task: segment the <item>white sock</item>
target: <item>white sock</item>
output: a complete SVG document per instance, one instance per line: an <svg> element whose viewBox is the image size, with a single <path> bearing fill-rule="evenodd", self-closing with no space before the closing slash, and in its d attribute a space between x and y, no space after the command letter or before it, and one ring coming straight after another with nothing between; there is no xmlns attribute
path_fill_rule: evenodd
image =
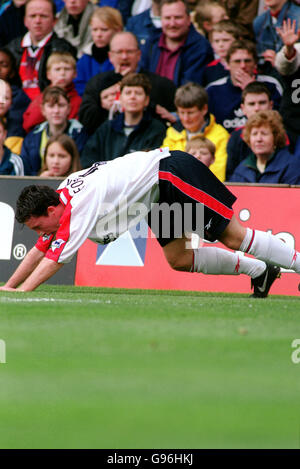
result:
<svg viewBox="0 0 300 469"><path fill-rule="evenodd" d="M289 269L291 269L300 274L300 253L291 248L280 239L269 233L247 228L247 232L239 250L250 254L257 258L275 265Z"/></svg>
<svg viewBox="0 0 300 469"><path fill-rule="evenodd" d="M208 274L233 275L246 274L253 278L256 278L264 272L266 268L266 264L259 260L243 256L237 253L214 247L204 247L194 250L194 262L190 272L195 272Z"/></svg>

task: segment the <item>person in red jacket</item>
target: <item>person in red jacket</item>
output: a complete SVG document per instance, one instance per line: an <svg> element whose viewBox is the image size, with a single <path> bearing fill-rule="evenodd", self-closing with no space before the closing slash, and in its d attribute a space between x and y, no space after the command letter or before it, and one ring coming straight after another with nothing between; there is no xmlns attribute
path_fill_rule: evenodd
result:
<svg viewBox="0 0 300 469"><path fill-rule="evenodd" d="M47 61L47 77L50 82L50 86L57 86L65 90L70 100L70 113L68 117L70 119L78 119L78 115L79 109L82 99L76 91L73 81L76 75L76 62L73 56L68 52L55 51L50 55ZM42 100L42 92L30 103L23 116L23 128L27 133L33 129L37 125L41 123L45 120L41 110Z"/></svg>

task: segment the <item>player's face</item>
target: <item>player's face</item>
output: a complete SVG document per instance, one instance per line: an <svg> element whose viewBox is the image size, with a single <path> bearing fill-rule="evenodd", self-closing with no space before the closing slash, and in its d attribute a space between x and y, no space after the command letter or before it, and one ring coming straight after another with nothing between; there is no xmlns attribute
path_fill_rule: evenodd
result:
<svg viewBox="0 0 300 469"><path fill-rule="evenodd" d="M58 102L53 104L54 103L48 102L44 103L43 108L43 113L47 121L52 125L61 126L67 122L70 109L69 103L63 98L65 97L60 96Z"/></svg>
<svg viewBox="0 0 300 469"><path fill-rule="evenodd" d="M272 131L268 125L264 125L259 127L253 127L250 133L250 147L254 154L258 157L264 158L268 157L273 153L274 149L274 137Z"/></svg>
<svg viewBox="0 0 300 469"><path fill-rule="evenodd" d="M234 41L234 37L229 33L225 32L226 31L220 32L214 31L212 34L212 39L211 43L215 53L220 57L220 58L225 59L226 56L229 48L233 41Z"/></svg>
<svg viewBox="0 0 300 469"><path fill-rule="evenodd" d="M95 17L91 20L91 26L90 24L92 38L94 43L95 43L96 47L100 48L104 47L108 45L113 35L116 31L108 26L108 25L99 19Z"/></svg>
<svg viewBox="0 0 300 469"><path fill-rule="evenodd" d="M48 235L56 233L60 225L60 218L61 214L56 209L56 207L48 207L48 211L48 215L44 216L31 216L25 223L26 226L36 232L39 236ZM49 210L51 208L54 210Z"/></svg>
<svg viewBox="0 0 300 469"><path fill-rule="evenodd" d="M12 103L12 94L10 86L6 83L4 81L0 80L0 117L1 117L5 116Z"/></svg>
<svg viewBox="0 0 300 469"><path fill-rule="evenodd" d="M161 11L161 15L162 29L167 38L177 41L182 40L188 33L191 22L190 18L186 11L184 3L180 1L170 4L163 4Z"/></svg>
<svg viewBox="0 0 300 469"><path fill-rule="evenodd" d="M121 93L120 100L122 106L125 112L139 113L142 112L149 103L149 97L145 93L144 89L139 86L124 86L124 87Z"/></svg>
<svg viewBox="0 0 300 469"><path fill-rule="evenodd" d="M248 119L257 112L267 110L271 110L273 104L266 93L257 94L255 93L247 93L243 104L241 104L241 108L244 114Z"/></svg>
<svg viewBox="0 0 300 469"><path fill-rule="evenodd" d="M57 142L54 142L48 146L46 158L46 163L49 171L52 176L56 177L65 176L69 172L72 160L71 155L66 151L62 145Z"/></svg>
<svg viewBox="0 0 300 469"><path fill-rule="evenodd" d="M186 108L178 107L177 110L180 120L185 129L191 132L195 132L200 131L204 124L205 120L205 116L207 112L207 106L200 110L197 106L192 106L194 107Z"/></svg>
<svg viewBox="0 0 300 469"><path fill-rule="evenodd" d="M76 71L72 65L62 61L61 62L53 63L47 72L47 77L53 86L58 86L62 88L66 88L67 86L71 84L76 75Z"/></svg>
<svg viewBox="0 0 300 469"><path fill-rule="evenodd" d="M52 31L54 24L54 18L52 8L50 3L46 1L42 0L32 0L26 7L26 11L24 21L25 26L27 27L30 33L31 38L34 44L38 43L40 41Z"/></svg>

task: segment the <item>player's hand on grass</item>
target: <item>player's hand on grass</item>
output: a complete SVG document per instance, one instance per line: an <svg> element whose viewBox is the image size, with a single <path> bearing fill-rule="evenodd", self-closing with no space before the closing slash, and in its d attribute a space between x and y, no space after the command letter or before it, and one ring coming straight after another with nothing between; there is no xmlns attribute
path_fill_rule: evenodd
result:
<svg viewBox="0 0 300 469"><path fill-rule="evenodd" d="M0 289L0 291L17 291L17 289L15 288L8 287L4 285L5 286L1 286Z"/></svg>

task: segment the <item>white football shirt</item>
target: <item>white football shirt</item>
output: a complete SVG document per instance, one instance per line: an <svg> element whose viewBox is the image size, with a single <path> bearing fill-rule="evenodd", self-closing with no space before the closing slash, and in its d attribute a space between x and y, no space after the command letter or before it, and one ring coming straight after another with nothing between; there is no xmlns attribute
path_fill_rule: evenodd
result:
<svg viewBox="0 0 300 469"><path fill-rule="evenodd" d="M160 149L147 152L134 152L108 162L98 162L91 167L72 174L63 181L58 188L61 203L66 207L60 221L60 226L55 236L48 236L40 237L36 245L38 249L45 253L46 257L60 263L68 263L87 238L99 243L105 244L114 240L123 233L143 219L151 209L151 204L157 202L159 197L158 176L160 159L170 156L168 148Z"/></svg>

